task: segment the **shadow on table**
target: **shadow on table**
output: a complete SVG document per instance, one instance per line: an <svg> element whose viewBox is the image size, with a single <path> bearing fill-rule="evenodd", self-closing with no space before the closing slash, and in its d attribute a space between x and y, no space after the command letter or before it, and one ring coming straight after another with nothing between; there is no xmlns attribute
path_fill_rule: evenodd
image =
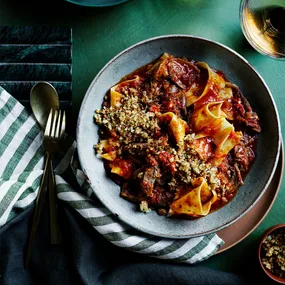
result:
<svg viewBox="0 0 285 285"><path fill-rule="evenodd" d="M261 57L259 56L263 56L260 54L251 46L242 33L241 33L232 39L232 48L240 54L246 58L252 58L256 56Z"/></svg>

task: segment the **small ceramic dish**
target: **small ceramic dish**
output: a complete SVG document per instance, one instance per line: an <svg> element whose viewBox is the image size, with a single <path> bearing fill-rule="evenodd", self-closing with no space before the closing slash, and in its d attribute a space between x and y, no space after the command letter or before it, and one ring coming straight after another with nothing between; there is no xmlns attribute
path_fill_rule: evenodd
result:
<svg viewBox="0 0 285 285"><path fill-rule="evenodd" d="M268 229L263 235L258 248L258 256L260 264L264 272L273 280L282 284L285 284L285 271L282 278L274 274L266 265L270 266L272 264L273 260L276 260L276 254L269 252L272 251L273 241L276 240L277 234L281 235L279 234L282 230L284 235L285 234L285 224L278 224ZM281 241L283 240L282 246L285 246L284 241L285 243L285 239L283 235L283 237ZM282 253L280 249L279 250L278 256L282 255ZM267 256L264 254L268 253L272 256ZM279 237L279 242L280 240L280 235ZM276 246L275 244L274 242L274 246Z"/></svg>

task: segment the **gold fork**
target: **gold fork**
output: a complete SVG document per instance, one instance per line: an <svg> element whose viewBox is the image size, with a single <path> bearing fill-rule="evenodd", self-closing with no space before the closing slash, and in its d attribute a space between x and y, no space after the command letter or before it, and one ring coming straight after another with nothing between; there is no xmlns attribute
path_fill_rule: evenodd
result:
<svg viewBox="0 0 285 285"><path fill-rule="evenodd" d="M62 238L61 235L58 218L57 211L57 195L56 190L55 179L52 164L52 157L54 153L60 151L60 141L65 131L66 120L65 113L60 110L51 110L48 119L45 131L44 138L45 136L44 142L44 146L46 150L47 154L47 160L49 160L49 165L50 169L49 176L49 182L48 186L49 194L50 218L51 232L50 231L51 237L51 244L56 244L60 243Z"/></svg>
<svg viewBox="0 0 285 285"><path fill-rule="evenodd" d="M52 164L52 157L54 153L60 150L60 141L65 131L66 119L65 112L51 109L49 115L45 130L44 136L44 140L43 144L46 151L46 160L42 179L38 194L36 201L35 210L28 248L26 259L25 267L27 268L29 264L32 248L33 243L38 226L44 202L45 202L45 195L47 187L47 183L48 181L49 195L50 214L51 234L51 244L57 244L61 242L61 233L60 231L57 213L57 198L54 174Z"/></svg>

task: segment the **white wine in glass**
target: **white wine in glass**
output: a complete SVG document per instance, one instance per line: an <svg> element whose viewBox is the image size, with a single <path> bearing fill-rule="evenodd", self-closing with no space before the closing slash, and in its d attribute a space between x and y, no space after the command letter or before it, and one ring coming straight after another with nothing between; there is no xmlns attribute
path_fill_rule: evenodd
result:
<svg viewBox="0 0 285 285"><path fill-rule="evenodd" d="M285 0L242 0L240 7L240 19L243 32L249 43L260 53L276 59L285 59Z"/></svg>

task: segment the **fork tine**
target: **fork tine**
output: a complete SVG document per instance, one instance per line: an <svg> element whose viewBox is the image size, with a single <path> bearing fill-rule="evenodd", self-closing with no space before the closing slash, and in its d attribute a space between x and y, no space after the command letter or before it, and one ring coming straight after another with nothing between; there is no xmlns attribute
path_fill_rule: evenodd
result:
<svg viewBox="0 0 285 285"><path fill-rule="evenodd" d="M62 136L65 131L66 123L66 116L65 111L63 111L63 115L61 127L60 134L60 138Z"/></svg>
<svg viewBox="0 0 285 285"><path fill-rule="evenodd" d="M60 137L60 128L62 123L61 120L62 122L61 114L62 114L61 110L59 110L58 115L57 123L56 125L55 138L59 139Z"/></svg>
<svg viewBox="0 0 285 285"><path fill-rule="evenodd" d="M53 137L55 137L56 127L58 116L58 110L54 110L54 114L53 119L52 128L50 136Z"/></svg>
<svg viewBox="0 0 285 285"><path fill-rule="evenodd" d="M51 109L49 114L45 130L44 136L49 136L50 134L51 129L52 117L53 113L53 109Z"/></svg>

